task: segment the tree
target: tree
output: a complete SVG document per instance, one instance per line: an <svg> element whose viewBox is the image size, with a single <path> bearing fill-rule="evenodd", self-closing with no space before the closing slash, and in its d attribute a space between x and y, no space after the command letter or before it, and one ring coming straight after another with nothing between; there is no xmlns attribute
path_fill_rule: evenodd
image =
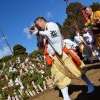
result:
<svg viewBox="0 0 100 100"><path fill-rule="evenodd" d="M43 56L43 50L39 49L38 50L34 50L33 52L28 55L35 58L39 57L37 58L39 58Z"/></svg>
<svg viewBox="0 0 100 100"><path fill-rule="evenodd" d="M100 3L97 2L96 4L94 1L92 5L90 5L93 11L95 11L100 10Z"/></svg>
<svg viewBox="0 0 100 100"><path fill-rule="evenodd" d="M13 49L13 54L16 55L27 55L29 53L26 52L26 48L21 45L18 44L14 46Z"/></svg>
<svg viewBox="0 0 100 100"><path fill-rule="evenodd" d="M4 57L0 59L0 62L6 62L13 58L13 55L8 55L10 56L4 56Z"/></svg>
<svg viewBox="0 0 100 100"><path fill-rule="evenodd" d="M65 28L67 25L67 29L69 36L68 34L69 38L73 39L74 35L74 31L76 30L80 31L78 30L82 29L83 25L84 27L85 20L82 14L81 10L82 4L77 2L72 2L74 3L71 3L67 6L66 11L67 16L68 16L65 20L63 25L64 25Z"/></svg>
<svg viewBox="0 0 100 100"><path fill-rule="evenodd" d="M72 2L74 3L71 3L67 6L66 11L67 17L64 22L62 27L58 22L57 25L59 26L62 36L64 36L64 38L68 38L73 39L74 35L74 31L76 30L80 31L78 30L82 29L83 25L84 27L85 20L82 14L81 10L82 4L77 2Z"/></svg>
<svg viewBox="0 0 100 100"><path fill-rule="evenodd" d="M74 3L70 3L66 8L66 11L67 17L64 22L63 25L63 27L65 27L67 31L67 37L73 39L74 35L74 31L76 30L80 31L83 27L86 20L84 18L82 14L81 9L83 5L82 4L77 2L72 2ZM92 6L91 4L90 6L92 7L93 11L100 10L100 4L98 3L93 2ZM61 27L60 27L61 29L63 28Z"/></svg>
<svg viewBox="0 0 100 100"><path fill-rule="evenodd" d="M68 33L68 31L67 33L68 27L66 25L65 27L61 25L57 22L56 23L60 29L60 31L63 37L66 38Z"/></svg>

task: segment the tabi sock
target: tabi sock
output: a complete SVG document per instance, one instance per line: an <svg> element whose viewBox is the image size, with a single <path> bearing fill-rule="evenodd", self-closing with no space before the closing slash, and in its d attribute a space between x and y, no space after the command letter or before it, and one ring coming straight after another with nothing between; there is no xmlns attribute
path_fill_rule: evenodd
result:
<svg viewBox="0 0 100 100"><path fill-rule="evenodd" d="M86 93L90 93L94 91L94 86L92 82L88 79L86 75L85 74L82 78L86 83L88 87L88 92Z"/></svg>
<svg viewBox="0 0 100 100"><path fill-rule="evenodd" d="M98 58L100 62L100 57L98 57Z"/></svg>
<svg viewBox="0 0 100 100"><path fill-rule="evenodd" d="M91 58L87 57L88 60L92 63L93 63L93 60Z"/></svg>
<svg viewBox="0 0 100 100"><path fill-rule="evenodd" d="M66 87L62 89L61 90L64 100L71 100L68 93L68 87Z"/></svg>

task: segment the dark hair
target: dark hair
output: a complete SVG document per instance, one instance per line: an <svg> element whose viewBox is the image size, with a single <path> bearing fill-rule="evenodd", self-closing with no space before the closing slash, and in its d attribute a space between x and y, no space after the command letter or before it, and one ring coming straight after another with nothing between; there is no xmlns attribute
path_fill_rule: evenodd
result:
<svg viewBox="0 0 100 100"><path fill-rule="evenodd" d="M34 23L36 23L36 21L40 19L41 21L41 19L45 21L46 22L47 22L45 18L43 17L39 17L35 19Z"/></svg>
<svg viewBox="0 0 100 100"><path fill-rule="evenodd" d="M86 8L91 8L92 9L90 6L86 6L85 8L84 6L84 10L88 9Z"/></svg>
<svg viewBox="0 0 100 100"><path fill-rule="evenodd" d="M88 28L85 26L83 26L82 29L84 28Z"/></svg>
<svg viewBox="0 0 100 100"><path fill-rule="evenodd" d="M84 5L83 10L86 10L87 7L85 6Z"/></svg>

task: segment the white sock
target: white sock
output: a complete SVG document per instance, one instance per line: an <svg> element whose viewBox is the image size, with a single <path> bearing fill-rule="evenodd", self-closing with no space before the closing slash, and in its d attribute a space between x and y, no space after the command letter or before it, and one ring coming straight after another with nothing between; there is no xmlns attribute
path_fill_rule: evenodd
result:
<svg viewBox="0 0 100 100"><path fill-rule="evenodd" d="M95 58L96 55L95 52L93 50L92 54Z"/></svg>
<svg viewBox="0 0 100 100"><path fill-rule="evenodd" d="M98 57L98 58L100 62L100 57Z"/></svg>
<svg viewBox="0 0 100 100"><path fill-rule="evenodd" d="M61 90L64 100L71 100L68 93L68 87L66 87L62 89Z"/></svg>

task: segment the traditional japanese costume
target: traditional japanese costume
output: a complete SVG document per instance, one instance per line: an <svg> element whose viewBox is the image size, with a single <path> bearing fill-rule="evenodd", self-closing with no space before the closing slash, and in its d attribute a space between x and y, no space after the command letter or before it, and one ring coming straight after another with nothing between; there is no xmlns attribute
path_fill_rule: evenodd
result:
<svg viewBox="0 0 100 100"><path fill-rule="evenodd" d="M48 44L46 46L44 43L46 50L46 54L44 55L48 54L49 54L49 55L52 59L53 60L51 66L52 66L51 69L52 78L53 78L55 85L56 85L61 89L65 87L71 83L71 79L74 78L78 78L79 80L86 71L86 66L76 55L75 53L75 55L70 52L69 51L69 50L64 47L66 46L63 46L63 42L62 38L58 25L52 22L48 22L50 23L47 23L45 27L45 31L39 31L39 35L44 37L44 38L48 40L47 42L44 42ZM75 62L76 60L77 64Z"/></svg>

